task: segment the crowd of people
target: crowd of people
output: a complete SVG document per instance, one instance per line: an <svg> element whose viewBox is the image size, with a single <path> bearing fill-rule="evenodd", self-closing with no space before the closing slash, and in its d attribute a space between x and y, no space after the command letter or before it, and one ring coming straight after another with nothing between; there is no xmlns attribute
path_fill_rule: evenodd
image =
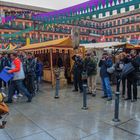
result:
<svg viewBox="0 0 140 140"><path fill-rule="evenodd" d="M96 96L97 80L98 67L99 67L102 86L103 94L102 98L107 99L107 101L112 101L112 95L111 77L115 75L115 79L117 86L116 91L120 91L120 87L122 87L121 91L122 93L122 98L126 98L124 99L127 100L137 101L137 96L138 92L137 87L140 75L140 54L136 50L132 50L128 53L123 52L116 55L114 62L112 55L106 52L103 53L101 60L98 60L95 51L88 50L90 51L86 51L84 60L78 53L71 58L74 60L73 70L72 68L74 88L72 92L78 92L83 93L83 83L87 84L88 89L88 93L92 95L92 96ZM25 94L27 98L27 102L31 102L33 98L39 89L39 85L43 72L43 65L41 61L30 52L27 53L23 52L14 52L10 54L2 53L0 55L0 73L4 68L7 69L9 74L14 74L13 79L8 82L8 98L6 103L12 103L12 99ZM124 69L128 64L133 66L133 70L131 71L127 68L129 71L126 75ZM6 83L0 79L0 89L4 86L6 87Z"/></svg>
<svg viewBox="0 0 140 140"><path fill-rule="evenodd" d="M26 95L27 99L28 99L27 102L31 102L32 100L32 99L39 90L39 84L41 80L43 68L43 65L41 61L30 52L29 53L21 52L12 52L11 54L3 53L0 54L0 71L1 73L3 69L6 69L9 74L13 74L13 78L7 83L5 83L1 78L0 81L0 87L1 89L4 85L6 87L8 84L8 98L6 102L7 103L11 103L13 102L13 98L17 98L19 96Z"/></svg>
<svg viewBox="0 0 140 140"><path fill-rule="evenodd" d="M78 90L82 93L83 92L83 88L82 87L84 83L86 83L88 87L88 93L92 95L92 96L96 96L96 90L97 76L97 72L98 66L100 69L100 74L102 86L103 94L102 98L106 99L107 97L107 101L111 101L112 99L113 93L112 95L111 77L115 75L116 87L116 91L121 91L122 93L122 97L126 100L130 100L134 102L137 101L137 96L138 92L137 88L140 78L140 52L139 54L136 50L132 50L128 53L122 52L116 55L115 60L114 62L113 59L112 55L107 52L104 52L102 56L101 60L98 61L97 57L94 51L87 51L84 59L78 54L73 56L74 64L72 72L73 72L74 90L72 91L77 92ZM134 69L130 69L130 64L132 68ZM122 89L119 88L122 87Z"/></svg>

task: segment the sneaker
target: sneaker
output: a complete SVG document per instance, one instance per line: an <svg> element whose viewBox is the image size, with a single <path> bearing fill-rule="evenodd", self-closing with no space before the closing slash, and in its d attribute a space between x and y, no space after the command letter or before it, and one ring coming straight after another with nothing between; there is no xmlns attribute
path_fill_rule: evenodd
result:
<svg viewBox="0 0 140 140"><path fill-rule="evenodd" d="M20 93L19 92L18 97L22 97L24 96Z"/></svg>
<svg viewBox="0 0 140 140"><path fill-rule="evenodd" d="M14 99L17 99L18 97L15 93L13 96Z"/></svg>

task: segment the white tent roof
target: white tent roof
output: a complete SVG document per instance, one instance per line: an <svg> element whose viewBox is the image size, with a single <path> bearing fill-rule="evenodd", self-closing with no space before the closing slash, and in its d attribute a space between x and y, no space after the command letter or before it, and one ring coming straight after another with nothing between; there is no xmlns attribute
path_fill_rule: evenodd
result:
<svg viewBox="0 0 140 140"><path fill-rule="evenodd" d="M80 44L80 46L83 46L87 49L94 49L92 48L99 49L109 48L112 47L122 45L126 44L127 43L117 42L104 42L100 43L94 43L84 44Z"/></svg>

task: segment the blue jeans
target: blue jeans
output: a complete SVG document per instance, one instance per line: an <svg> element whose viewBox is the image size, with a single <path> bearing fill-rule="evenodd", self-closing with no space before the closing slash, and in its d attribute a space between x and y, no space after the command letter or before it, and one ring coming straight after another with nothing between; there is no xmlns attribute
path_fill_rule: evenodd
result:
<svg viewBox="0 0 140 140"><path fill-rule="evenodd" d="M104 93L104 95L108 97L112 97L112 92L110 82L109 77L106 77L102 78L102 86Z"/></svg>
<svg viewBox="0 0 140 140"><path fill-rule="evenodd" d="M30 100L31 99L31 95L27 89L25 87L23 83L23 80L14 80L16 81L11 81L11 82L9 86L8 97L8 101L12 101L12 98L16 90L18 90L22 93L24 93L26 97Z"/></svg>

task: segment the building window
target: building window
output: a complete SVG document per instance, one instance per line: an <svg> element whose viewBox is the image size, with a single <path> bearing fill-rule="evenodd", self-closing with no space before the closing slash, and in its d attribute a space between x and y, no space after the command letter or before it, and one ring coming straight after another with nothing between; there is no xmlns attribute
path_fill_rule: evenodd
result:
<svg viewBox="0 0 140 140"><path fill-rule="evenodd" d="M113 15L115 15L117 14L117 10L113 10L112 14L113 12Z"/></svg>
<svg viewBox="0 0 140 140"><path fill-rule="evenodd" d="M117 28L117 33L120 34L120 28Z"/></svg>
<svg viewBox="0 0 140 140"><path fill-rule="evenodd" d="M134 5L130 6L129 7L129 11L133 11L135 9Z"/></svg>
<svg viewBox="0 0 140 140"><path fill-rule="evenodd" d="M108 12L110 11L106 12L106 15L105 13L106 17L110 16L110 12Z"/></svg>
<svg viewBox="0 0 140 140"><path fill-rule="evenodd" d="M112 22L111 23L110 21L109 26L112 27Z"/></svg>
<svg viewBox="0 0 140 140"><path fill-rule="evenodd" d="M53 39L53 35L49 35L49 39L52 40Z"/></svg>
<svg viewBox="0 0 140 140"><path fill-rule="evenodd" d="M106 35L108 35L108 30L106 30Z"/></svg>
<svg viewBox="0 0 140 140"><path fill-rule="evenodd" d="M96 18L96 15L93 15L93 18Z"/></svg>
<svg viewBox="0 0 140 140"><path fill-rule="evenodd" d="M134 26L131 26L131 31L134 32L135 30Z"/></svg>
<svg viewBox="0 0 140 140"><path fill-rule="evenodd" d="M122 24L125 24L126 23L124 18L123 20L122 18Z"/></svg>
<svg viewBox="0 0 140 140"><path fill-rule="evenodd" d="M121 8L121 13L125 13L126 9L125 11L125 8Z"/></svg>
<svg viewBox="0 0 140 140"><path fill-rule="evenodd" d="M109 33L109 35L112 35L112 30L110 28Z"/></svg>
<svg viewBox="0 0 140 140"><path fill-rule="evenodd" d="M102 18L103 16L103 14L101 12L99 15L99 18Z"/></svg>
<svg viewBox="0 0 140 140"><path fill-rule="evenodd" d="M125 27L122 27L122 33L125 33Z"/></svg>
<svg viewBox="0 0 140 140"><path fill-rule="evenodd" d="M102 23L102 28L104 28L104 23Z"/></svg>
<svg viewBox="0 0 140 140"><path fill-rule="evenodd" d="M116 26L116 21L113 22L114 26Z"/></svg>
<svg viewBox="0 0 140 140"><path fill-rule="evenodd" d="M137 16L136 19L136 21L140 21L140 16Z"/></svg>
<svg viewBox="0 0 140 140"><path fill-rule="evenodd" d="M108 27L108 23L106 21L106 27Z"/></svg>
<svg viewBox="0 0 140 140"><path fill-rule="evenodd" d="M118 25L120 25L120 20L118 20Z"/></svg>
<svg viewBox="0 0 140 140"><path fill-rule="evenodd" d="M113 30L114 34L116 34L116 28Z"/></svg>
<svg viewBox="0 0 140 140"><path fill-rule="evenodd" d="M129 32L130 32L129 27L130 26L127 26L126 31Z"/></svg>
<svg viewBox="0 0 140 140"><path fill-rule="evenodd" d="M136 31L140 31L140 26L138 24L136 27Z"/></svg>
<svg viewBox="0 0 140 140"><path fill-rule="evenodd" d="M135 17L131 17L131 22L134 22L135 21Z"/></svg>

